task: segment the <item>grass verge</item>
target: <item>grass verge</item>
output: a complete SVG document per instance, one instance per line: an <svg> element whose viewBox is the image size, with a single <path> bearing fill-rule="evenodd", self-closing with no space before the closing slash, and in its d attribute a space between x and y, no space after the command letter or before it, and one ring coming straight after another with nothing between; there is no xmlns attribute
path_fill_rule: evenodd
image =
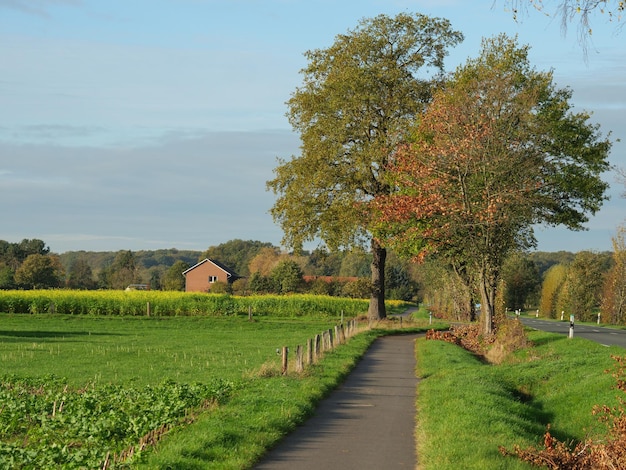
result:
<svg viewBox="0 0 626 470"><path fill-rule="evenodd" d="M192 425L179 429L158 445L155 450L145 456L138 469L248 469L270 448L302 422L314 411L316 404L344 379L375 338L383 334L380 330L370 330L352 338L347 344L325 355L323 362L308 369L304 376L251 377L243 386L226 404L213 412L205 415Z"/></svg>
<svg viewBox="0 0 626 470"><path fill-rule="evenodd" d="M623 355L623 348L608 348L580 338L568 339L561 335L534 331L528 333L534 346L521 350L499 365L489 365L458 346L440 341L418 340L417 345L418 375L421 379L418 389L417 407L418 411L417 450L421 469L528 469L533 467L512 457L504 457L498 452L499 445L511 449L516 443L523 448L540 444L547 425L551 425L551 434L563 441L582 440L603 435L606 430L591 413L595 404L615 405L617 393L613 388L614 379L605 371L613 366L611 355Z"/></svg>

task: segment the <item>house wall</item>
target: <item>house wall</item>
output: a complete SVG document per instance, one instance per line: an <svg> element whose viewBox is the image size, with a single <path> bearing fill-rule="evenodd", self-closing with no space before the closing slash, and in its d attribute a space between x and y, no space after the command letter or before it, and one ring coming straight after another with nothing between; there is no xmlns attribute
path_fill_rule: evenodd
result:
<svg viewBox="0 0 626 470"><path fill-rule="evenodd" d="M185 287L186 292L206 292L210 290L211 285L209 282L209 276L217 276L217 281L222 282L228 282L227 273L220 268L209 261L199 265L195 268L187 273L185 277L186 278Z"/></svg>

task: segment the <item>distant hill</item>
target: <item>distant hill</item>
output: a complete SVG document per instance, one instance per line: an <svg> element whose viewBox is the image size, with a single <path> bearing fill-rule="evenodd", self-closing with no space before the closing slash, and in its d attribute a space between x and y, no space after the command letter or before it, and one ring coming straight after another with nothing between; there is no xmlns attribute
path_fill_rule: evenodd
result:
<svg viewBox="0 0 626 470"><path fill-rule="evenodd" d="M133 254L142 279L146 281L150 279L152 272L156 271L162 273L166 272L172 265L178 261L183 261L191 266L197 263L202 253L201 251L185 250L172 249L144 250L134 251ZM103 269L109 267L113 262L118 252L71 251L59 255L60 260L67 273L70 267L73 262L79 259L85 261L96 275Z"/></svg>

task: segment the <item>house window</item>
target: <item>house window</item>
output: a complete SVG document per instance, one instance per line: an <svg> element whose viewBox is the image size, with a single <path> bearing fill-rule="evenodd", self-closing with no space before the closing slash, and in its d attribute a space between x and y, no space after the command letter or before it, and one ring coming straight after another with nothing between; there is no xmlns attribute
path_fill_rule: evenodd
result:
<svg viewBox="0 0 626 470"><path fill-rule="evenodd" d="M218 281L218 277L216 276L209 276L208 278L208 282L210 283L214 283Z"/></svg>

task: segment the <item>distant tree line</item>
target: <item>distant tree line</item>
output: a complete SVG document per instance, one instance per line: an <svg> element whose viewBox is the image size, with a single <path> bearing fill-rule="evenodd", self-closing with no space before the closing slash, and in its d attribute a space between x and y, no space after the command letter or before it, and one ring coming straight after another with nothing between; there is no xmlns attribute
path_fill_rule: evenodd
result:
<svg viewBox="0 0 626 470"><path fill-rule="evenodd" d="M613 241L614 252L583 251L576 253L561 251L556 253L536 252L528 254L516 253L508 257L503 265L500 294L497 300L499 313L518 311L537 311L540 317L559 319L574 314L578 321L596 321L600 313L602 323L626 324L625 312L626 306L626 245L624 237L624 229L620 228L618 234ZM436 315L448 319L462 321L472 321L476 313L474 308L472 290L450 266L430 260L422 266L423 300Z"/></svg>
<svg viewBox="0 0 626 470"><path fill-rule="evenodd" d="M19 288L30 289L62 287L64 279L64 270L57 255L50 254L50 250L41 239L25 239L18 243L11 243L0 239L0 289L7 289Z"/></svg>
<svg viewBox="0 0 626 470"><path fill-rule="evenodd" d="M255 241L234 240L200 251L169 249L150 251L138 251L98 252L76 251L59 254L52 253L43 240L24 240L18 243L0 241L0 289L35 289L58 288L85 289L123 289L133 284L147 284L151 290L184 290L184 271L205 258L215 259L235 271L242 278L232 285L217 283L211 290L242 295L248 294L308 292L337 296L364 297L368 296L371 255L363 250L342 251L333 253L321 248L298 255L285 253L270 243ZM415 274L415 266L392 255L390 268L386 274L387 292L390 298L409 300L419 298L419 288Z"/></svg>
<svg viewBox="0 0 626 470"><path fill-rule="evenodd" d="M58 288L87 289L123 289L132 284L148 284L151 290L184 290L184 271L205 258L216 259L243 277L231 285L217 282L212 291L239 295L273 293L280 294L299 292L361 298L368 297L371 254L364 250L330 252L322 247L300 254L286 253L269 243L257 241L232 240L201 251L169 249L146 251L91 252L77 251L58 254L51 253L43 240L25 239L17 243L0 240L0 289L35 289ZM626 324L626 251L625 232L622 227L613 241L614 252L546 252L516 253L508 258L503 266L500 306L503 311L538 310L542 317L559 318L562 312L575 315L580 320L593 320L602 311L602 322ZM425 302L440 317L457 320L471 320L476 314L471 290L450 265L436 258L422 264L412 263L390 252L385 276L386 298Z"/></svg>

